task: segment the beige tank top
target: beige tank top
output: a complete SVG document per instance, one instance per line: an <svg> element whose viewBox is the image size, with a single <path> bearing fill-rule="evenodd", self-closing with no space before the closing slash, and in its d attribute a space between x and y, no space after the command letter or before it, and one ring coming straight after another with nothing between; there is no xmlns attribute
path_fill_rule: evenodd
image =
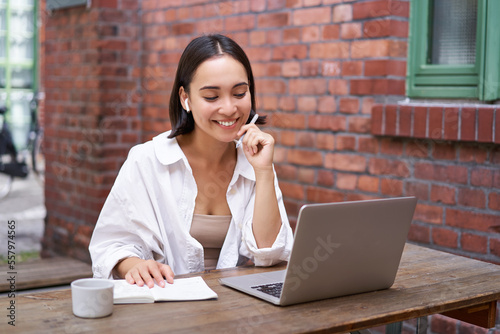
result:
<svg viewBox="0 0 500 334"><path fill-rule="evenodd" d="M204 258L205 270L215 269L217 264L221 249L227 233L232 216L226 216L206 215L194 214L191 226L190 233L198 242L200 242L204 249Z"/></svg>

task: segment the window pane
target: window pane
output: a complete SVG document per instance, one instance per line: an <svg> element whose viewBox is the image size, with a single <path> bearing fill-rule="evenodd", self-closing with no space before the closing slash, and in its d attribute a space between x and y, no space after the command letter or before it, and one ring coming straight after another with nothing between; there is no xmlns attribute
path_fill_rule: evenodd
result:
<svg viewBox="0 0 500 334"><path fill-rule="evenodd" d="M22 33L24 32L33 33L34 29L34 16L32 10L12 10L11 15L11 29L17 33Z"/></svg>
<svg viewBox="0 0 500 334"><path fill-rule="evenodd" d="M0 34L0 58L5 58L6 56L6 36Z"/></svg>
<svg viewBox="0 0 500 334"><path fill-rule="evenodd" d="M432 64L456 65L461 64L475 64L476 56L477 5L478 0L433 0L433 7L432 48L431 61Z"/></svg>
<svg viewBox="0 0 500 334"><path fill-rule="evenodd" d="M17 147L22 148L26 147L29 128L31 117L29 106L30 99L29 96L30 93L18 92L13 92L11 95L10 124L13 138L14 142Z"/></svg>
<svg viewBox="0 0 500 334"><path fill-rule="evenodd" d="M33 38L31 37L27 38L22 36L16 35L12 35L10 42L10 58L11 62L26 60L33 60Z"/></svg>
<svg viewBox="0 0 500 334"><path fill-rule="evenodd" d="M27 89L32 88L32 73L31 69L14 68L12 69L11 78L11 87L14 88L25 88Z"/></svg>
<svg viewBox="0 0 500 334"><path fill-rule="evenodd" d="M4 8L0 8L0 31L6 31L6 26L7 22L6 17L6 9Z"/></svg>
<svg viewBox="0 0 500 334"><path fill-rule="evenodd" d="M4 67L0 67L0 88L5 88L6 86L6 69Z"/></svg>

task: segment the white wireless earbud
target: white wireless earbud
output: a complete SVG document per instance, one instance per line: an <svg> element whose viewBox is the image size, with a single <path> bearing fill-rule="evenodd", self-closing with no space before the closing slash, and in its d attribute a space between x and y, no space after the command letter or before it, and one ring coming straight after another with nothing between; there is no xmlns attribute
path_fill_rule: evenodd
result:
<svg viewBox="0 0 500 334"><path fill-rule="evenodd" d="M190 112L190 110L188 102L188 98L186 98L184 102L185 102L186 111L189 112Z"/></svg>

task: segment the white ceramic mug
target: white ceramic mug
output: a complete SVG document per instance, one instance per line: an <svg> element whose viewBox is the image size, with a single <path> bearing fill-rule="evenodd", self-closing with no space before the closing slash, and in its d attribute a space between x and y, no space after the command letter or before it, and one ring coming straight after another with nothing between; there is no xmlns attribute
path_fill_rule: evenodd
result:
<svg viewBox="0 0 500 334"><path fill-rule="evenodd" d="M111 314L113 310L113 289L114 285L111 280L101 279L87 278L73 281L71 284L72 304L74 315L84 318L98 318L107 316Z"/></svg>

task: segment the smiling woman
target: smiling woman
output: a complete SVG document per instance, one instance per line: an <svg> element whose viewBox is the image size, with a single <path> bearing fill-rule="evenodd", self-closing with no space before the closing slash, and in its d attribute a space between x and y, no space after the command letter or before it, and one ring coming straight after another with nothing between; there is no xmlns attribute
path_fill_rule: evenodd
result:
<svg viewBox="0 0 500 334"><path fill-rule="evenodd" d="M153 286L155 280L162 287L165 279L171 283L174 275L202 271L206 269L231 267L251 261L256 265L267 266L288 259L293 239L273 165L274 139L256 126L265 122L265 117L258 117L255 122L250 122L255 116L254 80L249 61L243 50L233 40L221 35L209 35L196 38L187 46L180 60L169 104L172 130L159 135L151 141L132 148L118 176L100 215L89 247L93 263L94 276L100 278L124 278L132 284ZM244 135L239 146L234 141Z"/></svg>

